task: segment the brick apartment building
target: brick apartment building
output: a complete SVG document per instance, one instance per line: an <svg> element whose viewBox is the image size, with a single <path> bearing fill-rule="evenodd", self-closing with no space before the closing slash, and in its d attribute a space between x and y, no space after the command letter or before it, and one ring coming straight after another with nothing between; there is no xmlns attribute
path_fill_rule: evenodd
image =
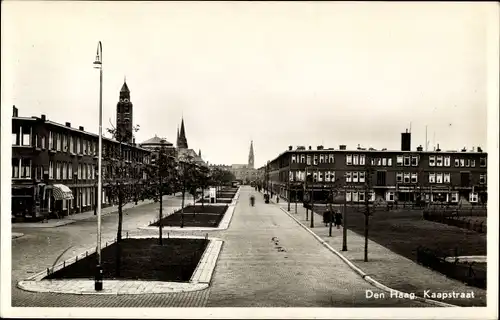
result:
<svg viewBox="0 0 500 320"><path fill-rule="evenodd" d="M61 124L48 120L44 114L39 117L18 117L18 109L14 106L12 121L12 215L18 217L52 215L56 213L64 215L71 214L93 209L97 201L97 185L98 135L84 131L83 127L75 128L68 122ZM144 167L150 163L150 151L129 143L123 143L121 147L124 155L124 162L132 168L127 177L130 181L130 188L138 188L145 177ZM119 142L103 137L103 187L102 202L106 205L112 204L113 200L108 191L110 181L107 174L111 168L105 160L107 151L119 147Z"/></svg>
<svg viewBox="0 0 500 320"><path fill-rule="evenodd" d="M316 150L297 147L294 151L292 146L259 170L263 184L269 183L270 189L286 198L290 195L292 201L297 197L298 201L302 201L305 187L309 193L313 190L314 201L325 202L333 186L337 193L336 200L357 203L364 202L366 197L371 201L398 202L416 202L460 204L487 204L487 154L478 147L476 151L442 151L438 148L434 151L423 151L422 146L410 151L411 133L402 133L402 146L401 151L366 149L347 150L346 145L341 145L337 151L332 148L326 149L319 145ZM305 184L306 167L309 178Z"/></svg>

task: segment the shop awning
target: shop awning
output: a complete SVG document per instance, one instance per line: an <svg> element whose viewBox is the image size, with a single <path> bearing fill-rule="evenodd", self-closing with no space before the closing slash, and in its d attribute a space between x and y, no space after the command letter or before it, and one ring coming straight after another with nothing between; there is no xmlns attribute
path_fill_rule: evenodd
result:
<svg viewBox="0 0 500 320"><path fill-rule="evenodd" d="M71 189L66 186L67 185L59 184L54 184L53 187L53 195L56 201L57 200L69 200L74 199Z"/></svg>

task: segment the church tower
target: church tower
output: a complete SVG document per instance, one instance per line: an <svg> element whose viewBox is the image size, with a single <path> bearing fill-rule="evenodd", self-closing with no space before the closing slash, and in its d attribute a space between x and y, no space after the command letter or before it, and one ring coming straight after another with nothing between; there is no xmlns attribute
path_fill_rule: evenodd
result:
<svg viewBox="0 0 500 320"><path fill-rule="evenodd" d="M130 100L130 91L125 81L120 91L119 96L119 102L117 103L116 126L116 130L115 139L122 142L128 143L132 143L133 139L133 130L132 126L133 122L133 105Z"/></svg>
<svg viewBox="0 0 500 320"><path fill-rule="evenodd" d="M186 138L185 134L185 130L183 118L182 118L180 131L178 136L177 143L177 148L187 149L188 147L187 139Z"/></svg>
<svg viewBox="0 0 500 320"><path fill-rule="evenodd" d="M253 169L254 169L254 156L253 143L253 139L251 142L249 154L248 161L248 168Z"/></svg>

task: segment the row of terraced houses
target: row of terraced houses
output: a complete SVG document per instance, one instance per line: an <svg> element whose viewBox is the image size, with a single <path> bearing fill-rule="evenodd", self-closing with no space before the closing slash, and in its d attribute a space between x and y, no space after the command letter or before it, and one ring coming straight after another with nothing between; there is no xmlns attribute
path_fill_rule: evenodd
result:
<svg viewBox="0 0 500 320"><path fill-rule="evenodd" d="M487 154L479 146L476 150L442 151L438 147L432 151L426 151L420 146L415 150L410 150L411 140L411 133L405 132L402 136L401 150L395 151L357 148L349 151L345 145L341 145L337 150L320 146L315 150L301 146L295 149L291 146L265 166L259 168L260 183L286 199L302 201L305 190L311 196L311 190L315 202L326 202L333 190L344 202L357 203L371 201L414 203L439 203L469 205L485 205L487 201ZM308 178L306 183L306 170Z"/></svg>

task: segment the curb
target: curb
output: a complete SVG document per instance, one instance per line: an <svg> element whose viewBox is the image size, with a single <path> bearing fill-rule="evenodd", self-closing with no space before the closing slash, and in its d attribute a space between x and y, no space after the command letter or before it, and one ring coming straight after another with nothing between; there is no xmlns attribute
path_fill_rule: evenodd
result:
<svg viewBox="0 0 500 320"><path fill-rule="evenodd" d="M33 288L32 283L42 281L52 283L78 281L86 281L81 279L43 280L46 275L46 271L42 271L32 276L17 282L16 287L23 290L31 292L56 293L79 295L125 295L154 294L197 291L203 290L209 287L224 241L219 238L204 236L172 236L168 238L195 239L208 239L209 243L193 273L189 282L180 283L181 288L175 288L179 284L176 282L149 281L123 280L102 280L106 282L140 283L139 285L146 283L151 283L160 284L168 289L165 291L160 289L152 292L135 292L131 293L119 292L101 292L91 291L69 292L62 290L55 290L48 288ZM58 270L78 261L77 257L84 258L89 250L72 258L66 260L56 266ZM129 237L133 239L158 238L158 236L144 235ZM110 245L115 242L114 241L108 244ZM174 288L169 288L172 284ZM95 252L94 248L91 253Z"/></svg>
<svg viewBox="0 0 500 320"><path fill-rule="evenodd" d="M327 242L322 239L312 231L284 209L281 206L280 209L284 212L307 231L314 237L324 246L339 257L343 261L353 270L363 278L367 282L377 288L387 292L395 292L403 295L407 295L409 294L398 290L393 289L382 284L369 276L345 257L339 252L331 247ZM461 307L459 306L442 302L417 296L416 295L414 300L426 303L437 306L444 307Z"/></svg>

